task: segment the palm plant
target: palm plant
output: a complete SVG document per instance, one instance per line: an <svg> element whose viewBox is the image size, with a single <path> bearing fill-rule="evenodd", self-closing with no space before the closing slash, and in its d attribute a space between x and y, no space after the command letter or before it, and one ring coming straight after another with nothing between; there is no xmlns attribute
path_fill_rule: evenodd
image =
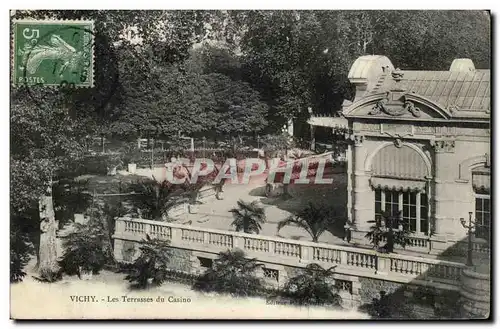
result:
<svg viewBox="0 0 500 329"><path fill-rule="evenodd" d="M264 208L258 205L257 200L250 203L245 202L242 200L237 201L237 202L238 207L233 209L229 210L233 215L234 221L230 224L235 227L236 231L242 231L246 233L254 233L258 234L262 228L261 224L265 223L266 219L265 215Z"/></svg>
<svg viewBox="0 0 500 329"><path fill-rule="evenodd" d="M335 219L331 210L324 207L315 205L310 202L307 207L301 210L297 215L293 215L279 222L277 227L278 233L284 226L295 226L303 229L309 233L313 242L318 242L319 237L328 229Z"/></svg>
<svg viewBox="0 0 500 329"><path fill-rule="evenodd" d="M307 265L304 271L300 274L289 279L284 286L283 293L287 296L295 300L299 304L306 305L317 304L340 305L340 297L338 296L336 287L331 283L331 279L334 273L335 266L325 269L315 263Z"/></svg>
<svg viewBox="0 0 500 329"><path fill-rule="evenodd" d="M172 252L169 245L169 241L157 239L151 239L149 235L146 235L146 239L142 243L140 249L141 253L139 257L135 260L130 269L132 271L124 278L132 283L134 287L144 289L149 285L150 280L152 285L159 286L164 282L168 272L167 266L169 263Z"/></svg>
<svg viewBox="0 0 500 329"><path fill-rule="evenodd" d="M61 267L62 271L70 275L76 274L80 277L83 271L97 274L103 267L108 259L106 248L107 236L104 227L103 222L99 219L95 217L91 217L88 223L84 224L74 223L75 230L63 238L63 246L65 251L62 260L58 263Z"/></svg>
<svg viewBox="0 0 500 329"><path fill-rule="evenodd" d="M395 244L401 245L404 248L409 242L409 232L407 227L401 217L401 211L391 216L391 213L386 211L382 214L377 214L374 220L369 221L367 222L373 224L365 236L376 249L382 249L382 251L389 252L393 252ZM379 248L380 243L385 241L387 243L381 248Z"/></svg>
<svg viewBox="0 0 500 329"><path fill-rule="evenodd" d="M183 195L187 191L186 184L173 184L167 181L160 182L153 180L147 180L131 185L131 190L135 194L131 201L135 209L140 211L142 217L146 219L156 220L160 220L167 214L169 209L176 204L184 200Z"/></svg>
<svg viewBox="0 0 500 329"><path fill-rule="evenodd" d="M207 292L213 292L228 293L237 296L244 296L255 295L263 290L263 283L256 275L256 270L264 264L257 263L257 259L249 259L245 258L245 253L241 250L237 249L233 251L220 252L218 258L213 263L212 268L207 269L205 273L198 277L192 289Z"/></svg>

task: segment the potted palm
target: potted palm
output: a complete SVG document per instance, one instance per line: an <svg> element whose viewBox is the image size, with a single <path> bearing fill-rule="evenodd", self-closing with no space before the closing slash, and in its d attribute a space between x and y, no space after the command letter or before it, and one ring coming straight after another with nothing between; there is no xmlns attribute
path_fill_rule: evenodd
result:
<svg viewBox="0 0 500 329"><path fill-rule="evenodd" d="M236 231L242 231L245 233L254 233L258 234L262 228L260 225L266 223L266 217L264 209L258 201L254 201L250 203L239 200L236 207L228 211L232 213L234 220L231 224L231 226L234 226Z"/></svg>
<svg viewBox="0 0 500 329"><path fill-rule="evenodd" d="M334 211L323 206L320 206L310 203L305 208L299 211L296 215L292 215L284 219L278 223L277 228L278 233L284 226L293 226L298 227L306 231L311 237L313 242L318 242L320 236L336 221L340 219L334 212Z"/></svg>
<svg viewBox="0 0 500 329"><path fill-rule="evenodd" d="M127 154L125 157L125 162L127 163L128 171L131 174L135 174L136 172L137 167L137 163L140 159L140 151L137 149L131 149Z"/></svg>
<svg viewBox="0 0 500 329"><path fill-rule="evenodd" d="M372 224L369 231L366 233L365 238L369 239L375 250L382 252L390 253L394 252L394 246L399 245L404 248L409 242L409 235L410 233L401 216L401 212L400 211L393 215L387 211L376 215L375 219L367 222ZM382 243L385 242L384 246L380 247L380 243Z"/></svg>

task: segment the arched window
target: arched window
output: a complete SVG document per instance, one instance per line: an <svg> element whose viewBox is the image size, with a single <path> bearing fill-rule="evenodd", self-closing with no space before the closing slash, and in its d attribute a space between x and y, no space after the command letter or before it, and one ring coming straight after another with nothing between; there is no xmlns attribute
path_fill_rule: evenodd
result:
<svg viewBox="0 0 500 329"><path fill-rule="evenodd" d="M399 213L403 219L409 231L427 235L429 230L428 220L429 208L428 196L426 192L426 182L429 169L421 154L420 154L413 148L407 145L401 145L398 147L394 145L389 145L381 149L374 157L371 168L372 176L370 181L375 193L375 212L376 216L388 211L393 216Z"/></svg>

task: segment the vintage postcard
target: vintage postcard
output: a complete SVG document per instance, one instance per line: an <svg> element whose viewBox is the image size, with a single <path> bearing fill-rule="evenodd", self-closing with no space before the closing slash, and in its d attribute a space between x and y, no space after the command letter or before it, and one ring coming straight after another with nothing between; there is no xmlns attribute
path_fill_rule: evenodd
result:
<svg viewBox="0 0 500 329"><path fill-rule="evenodd" d="M10 15L10 315L12 319L293 319L410 320L489 319L491 315L491 70L491 19L489 11L467 10L457 11L225 10L11 10Z"/></svg>

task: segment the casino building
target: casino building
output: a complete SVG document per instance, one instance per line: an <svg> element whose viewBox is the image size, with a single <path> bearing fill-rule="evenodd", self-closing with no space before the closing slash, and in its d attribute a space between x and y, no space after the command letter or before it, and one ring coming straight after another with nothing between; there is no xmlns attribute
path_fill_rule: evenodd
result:
<svg viewBox="0 0 500 329"><path fill-rule="evenodd" d="M340 126L347 127L349 132L346 136L350 142L346 154L348 163L347 206L348 219L353 225L352 235L355 242L368 243L364 236L376 214L387 210L394 214L400 212L412 233L412 246L413 250L438 254L466 236L466 231L460 222L460 218L468 219L470 211L476 221L475 243L485 243L489 238L491 226L490 205L490 70L476 69L471 59L454 59L448 71L418 71L397 69L386 56L371 55L359 57L352 66L348 75L350 82L356 86L355 98L351 101L344 101L340 117L331 117L312 114L309 120L312 130L319 127L330 129Z"/></svg>

